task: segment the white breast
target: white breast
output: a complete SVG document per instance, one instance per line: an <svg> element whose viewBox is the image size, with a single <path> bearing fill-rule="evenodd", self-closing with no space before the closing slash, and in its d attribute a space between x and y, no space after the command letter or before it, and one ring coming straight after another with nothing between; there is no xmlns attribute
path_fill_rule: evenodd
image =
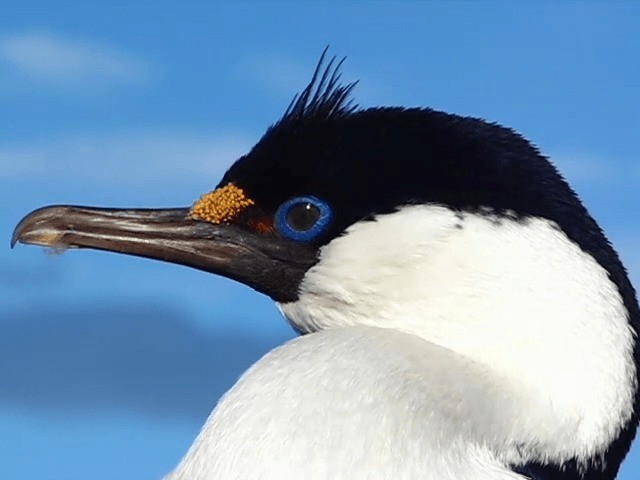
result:
<svg viewBox="0 0 640 480"><path fill-rule="evenodd" d="M512 480L525 478L506 469L494 452L515 424L523 406L533 407L531 399L525 398L517 385L512 387L503 377L449 350L404 333L372 327L351 327L323 331L296 339L270 353L252 367L223 398L185 458L168 480L294 480L424 479L429 480Z"/></svg>

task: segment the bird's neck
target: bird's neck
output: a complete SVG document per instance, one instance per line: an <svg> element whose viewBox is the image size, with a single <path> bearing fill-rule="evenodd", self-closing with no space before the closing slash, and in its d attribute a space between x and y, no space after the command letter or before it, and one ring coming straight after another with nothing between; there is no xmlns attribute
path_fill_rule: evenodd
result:
<svg viewBox="0 0 640 480"><path fill-rule="evenodd" d="M585 460L601 455L632 415L636 373L632 350L634 341L621 296L604 269L550 221L536 218L520 219L474 214L461 214L440 206L414 206L355 225L322 249L319 263L308 272L301 285L298 301L280 305L285 317L303 332L357 325L365 325L394 329L414 335L487 367L548 408L523 412L521 428L523 444L535 445L554 461L570 459Z"/></svg>

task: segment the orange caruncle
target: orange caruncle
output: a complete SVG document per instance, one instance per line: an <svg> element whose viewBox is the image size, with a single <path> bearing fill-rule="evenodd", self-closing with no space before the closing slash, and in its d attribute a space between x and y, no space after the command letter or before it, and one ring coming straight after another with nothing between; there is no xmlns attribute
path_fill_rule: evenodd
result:
<svg viewBox="0 0 640 480"><path fill-rule="evenodd" d="M231 221L242 211L246 208L255 204L253 200L249 198L245 195L243 190L232 183L228 184L204 195L192 206L190 214L194 219L207 221L216 224L227 223Z"/></svg>

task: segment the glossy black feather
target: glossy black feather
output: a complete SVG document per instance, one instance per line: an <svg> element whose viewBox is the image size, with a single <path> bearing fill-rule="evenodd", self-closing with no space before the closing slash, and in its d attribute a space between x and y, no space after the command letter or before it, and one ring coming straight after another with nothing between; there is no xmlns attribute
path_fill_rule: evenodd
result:
<svg viewBox="0 0 640 480"><path fill-rule="evenodd" d="M336 65L336 56L331 58L325 67L324 63L328 48L327 46L322 54L310 81L306 88L299 94L295 95L293 99L282 118L272 129L286 129L288 125L293 126L302 120L314 119L320 121L336 118L350 114L357 108L350 99L350 95L357 82L353 82L345 85L340 83L341 74L340 69L345 59L341 59Z"/></svg>

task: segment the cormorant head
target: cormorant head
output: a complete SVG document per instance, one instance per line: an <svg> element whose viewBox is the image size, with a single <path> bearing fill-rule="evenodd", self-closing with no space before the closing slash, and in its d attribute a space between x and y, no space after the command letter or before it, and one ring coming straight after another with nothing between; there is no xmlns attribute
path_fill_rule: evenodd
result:
<svg viewBox="0 0 640 480"><path fill-rule="evenodd" d="M107 209L56 205L31 212L17 227L11 242L108 250L178 263L236 279L273 298L299 333L358 324L399 329L441 345L482 364L505 379L505 399L517 388L522 415L508 433L485 439L511 464L537 478L613 478L635 434L638 375L636 333L640 316L634 290L614 250L567 183L539 151L515 131L487 121L420 108L356 108L349 100L354 84L342 84L335 58L324 67L322 57L310 83L246 156L236 160L213 191L204 195L189 208L161 210Z"/></svg>

